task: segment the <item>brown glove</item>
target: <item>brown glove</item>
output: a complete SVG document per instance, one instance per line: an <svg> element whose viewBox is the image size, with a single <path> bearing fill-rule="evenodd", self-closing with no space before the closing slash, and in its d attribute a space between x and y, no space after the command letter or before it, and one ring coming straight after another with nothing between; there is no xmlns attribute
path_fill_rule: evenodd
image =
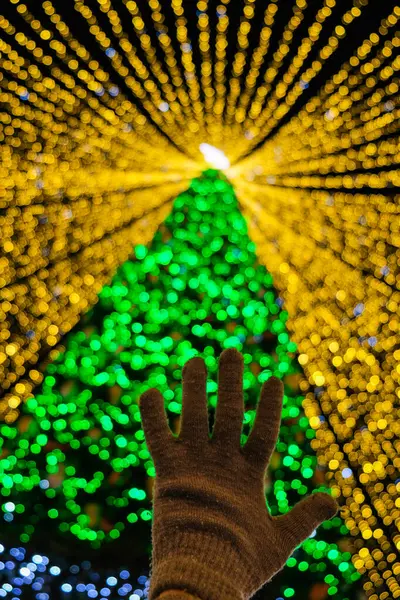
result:
<svg viewBox="0 0 400 600"><path fill-rule="evenodd" d="M169 429L162 394L156 389L147 390L140 398L140 409L147 444L155 464L156 476L154 492L153 547L149 600L182 600L179 590L202 600L246 600L252 596L282 568L293 551L323 521L332 517L337 511L337 504L328 494L316 493L300 502L287 514L272 518L267 510L264 488L265 472L277 440L282 407L283 385L276 377L263 384L254 425L246 444L241 448L240 440L244 413L243 390L243 357L236 349L225 349L220 356L218 380L218 398L215 422L211 439L209 433L206 388L207 373L203 359L196 357L188 361L183 367L183 408L180 434L176 438Z"/></svg>

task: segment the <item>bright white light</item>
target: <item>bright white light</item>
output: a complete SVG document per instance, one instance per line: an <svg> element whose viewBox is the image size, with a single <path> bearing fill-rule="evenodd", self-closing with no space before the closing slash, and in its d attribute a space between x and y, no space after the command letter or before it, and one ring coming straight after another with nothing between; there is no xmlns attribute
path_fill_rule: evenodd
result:
<svg viewBox="0 0 400 600"><path fill-rule="evenodd" d="M224 153L224 152L215 147L211 145L206 143L201 143L199 148L203 155L206 161L213 166L218 169L226 169L230 167L230 162Z"/></svg>

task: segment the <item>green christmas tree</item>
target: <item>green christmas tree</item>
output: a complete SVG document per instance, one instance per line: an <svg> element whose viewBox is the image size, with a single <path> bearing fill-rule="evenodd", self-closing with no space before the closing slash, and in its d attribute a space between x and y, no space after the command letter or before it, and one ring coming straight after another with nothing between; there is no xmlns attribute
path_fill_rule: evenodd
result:
<svg viewBox="0 0 400 600"><path fill-rule="evenodd" d="M143 391L154 386L163 393L172 430L178 431L181 408L181 374L184 363L195 354L203 356L207 366L211 426L216 403L218 358L224 347L235 347L243 353L245 364L244 389L246 410L243 428L243 443L250 431L262 382L274 374L286 383L280 438L266 481L267 502L272 515L282 514L308 493L324 488L324 478L309 443L315 435L301 409L302 399L298 385L301 375L296 360L296 345L290 340L286 326L288 315L274 289L271 275L257 262L254 245L250 240L233 191L226 179L214 171L207 171L176 199L172 213L158 230L150 247L135 245L132 259L121 266L111 283L102 290L98 303L65 341L66 350L48 367L39 393L27 402L17 425L0 427L1 458L0 467L4 540L62 557L65 564L87 560L97 569L116 570L129 564L136 576L149 565L152 485L155 473L141 427L138 399ZM341 600L354 598L358 576L351 563L344 536L348 533L339 517L322 525L294 554L283 571L269 584L268 597L321 600L332 595Z"/></svg>

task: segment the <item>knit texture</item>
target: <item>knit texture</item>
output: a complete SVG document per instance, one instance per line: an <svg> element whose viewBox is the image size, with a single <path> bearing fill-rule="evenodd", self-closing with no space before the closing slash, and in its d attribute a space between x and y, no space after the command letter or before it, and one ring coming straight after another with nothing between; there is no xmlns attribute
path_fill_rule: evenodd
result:
<svg viewBox="0 0 400 600"><path fill-rule="evenodd" d="M220 357L218 377L218 399L212 437L209 432L206 390L207 373L203 359L196 357L186 363L183 370L183 409L179 436L175 437L169 429L162 395L155 389L147 390L140 398L140 409L147 444L156 467L152 537L153 545L149 600L246 600L252 596L281 569L292 552L322 521L333 516L337 510L336 502L327 494L316 493L300 502L290 513L272 518L267 510L264 488L265 472L278 437L283 394L283 384L275 377L262 385L255 422L246 444L242 448L240 442L244 414L243 391L243 356L233 348L223 351ZM179 597L178 589L185 593Z"/></svg>
<svg viewBox="0 0 400 600"><path fill-rule="evenodd" d="M200 600L200 599L189 594L183 591L175 590L171 590L161 594L158 598L158 600Z"/></svg>

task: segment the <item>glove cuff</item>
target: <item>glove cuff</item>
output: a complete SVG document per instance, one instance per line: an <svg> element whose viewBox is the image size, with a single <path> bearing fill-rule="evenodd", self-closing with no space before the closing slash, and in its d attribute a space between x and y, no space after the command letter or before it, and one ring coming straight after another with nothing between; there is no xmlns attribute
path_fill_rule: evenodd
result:
<svg viewBox="0 0 400 600"><path fill-rule="evenodd" d="M182 532L170 539L163 539L162 548L157 548L157 552L153 552L153 560L154 568L151 574L149 600L157 600L161 593L170 590L181 590L201 600L246 600L262 585L256 581L250 565L245 565L238 552L226 539L222 539L209 533L197 532Z"/></svg>
<svg viewBox="0 0 400 600"><path fill-rule="evenodd" d="M158 597L154 600L200 600L199 598L187 593L183 591L174 590L170 590L163 593Z"/></svg>

